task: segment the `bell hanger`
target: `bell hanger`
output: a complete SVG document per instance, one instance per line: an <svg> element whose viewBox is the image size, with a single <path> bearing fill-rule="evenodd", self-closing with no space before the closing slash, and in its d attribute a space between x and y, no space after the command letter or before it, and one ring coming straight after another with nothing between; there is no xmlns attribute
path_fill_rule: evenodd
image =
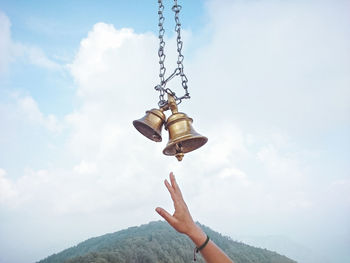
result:
<svg viewBox="0 0 350 263"><path fill-rule="evenodd" d="M167 144L162 153L169 156L175 156L180 162L183 158L184 154L197 149L204 145L209 140L205 137L195 131L192 125L193 119L189 117L184 113L178 111L178 106L184 99L190 99L187 84L188 80L184 72L184 68L183 63L184 57L182 53L183 42L181 39L181 25L179 15L182 8L175 0L172 9L174 11L176 24L175 28L178 54L177 65L173 73L166 78L165 75L166 69L164 64L165 60L165 46L164 35L165 31L163 25L165 19L163 15L164 6L162 0L158 0L159 7L158 12L159 20L158 24L159 28L159 46L158 53L160 69L159 74L160 80L160 84L156 85L155 90L159 91L159 101L158 103L159 109L154 108L147 111L145 116L133 122L134 127L142 134L149 139L156 142L162 142L162 130L163 126L168 131L169 139ZM181 79L181 84L185 92L183 96L176 96L175 92L165 86L168 82L178 75ZM164 112L170 110L172 114L166 119ZM164 98L167 93L167 100Z"/></svg>

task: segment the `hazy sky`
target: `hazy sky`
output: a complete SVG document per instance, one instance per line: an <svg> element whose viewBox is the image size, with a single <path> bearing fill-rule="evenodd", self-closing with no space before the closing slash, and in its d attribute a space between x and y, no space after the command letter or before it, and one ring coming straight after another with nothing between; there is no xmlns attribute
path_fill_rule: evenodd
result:
<svg viewBox="0 0 350 263"><path fill-rule="evenodd" d="M158 205L172 211L172 205L163 182L171 170L176 174L194 218L216 230L236 238L246 236L258 238L276 236L292 241L322 258L319 262L347 262L350 258L350 2L339 0L304 1L240 0L178 1L183 7L180 17L183 27L185 66L191 98L180 105L178 109L194 119L194 128L210 140L200 149L185 156L182 162L162 154L169 136L163 131L163 143L155 143L143 137L132 127L132 121L142 117L145 111L157 106L158 93L152 88L158 83L157 1L12 1L0 0L0 263L33 262L91 237L160 219L153 209ZM166 73L172 72L176 64L173 13L166 11ZM182 93L180 82L174 79L168 86ZM165 1L165 9L170 10L172 1Z"/></svg>

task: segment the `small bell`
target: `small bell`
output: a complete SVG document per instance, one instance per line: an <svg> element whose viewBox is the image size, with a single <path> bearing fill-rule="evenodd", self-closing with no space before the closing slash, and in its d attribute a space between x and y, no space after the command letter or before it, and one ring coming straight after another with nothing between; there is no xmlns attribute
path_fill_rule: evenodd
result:
<svg viewBox="0 0 350 263"><path fill-rule="evenodd" d="M161 133L162 127L165 121L165 115L161 109L151 109L153 110L146 111L146 115L142 118L138 120L133 121L133 124L136 129L142 134L146 137L156 142L161 142L162 138Z"/></svg>

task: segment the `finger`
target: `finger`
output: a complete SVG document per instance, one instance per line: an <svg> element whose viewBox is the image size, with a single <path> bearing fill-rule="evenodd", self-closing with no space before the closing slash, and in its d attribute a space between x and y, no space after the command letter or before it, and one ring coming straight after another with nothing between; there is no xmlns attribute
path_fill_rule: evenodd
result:
<svg viewBox="0 0 350 263"><path fill-rule="evenodd" d="M173 201L175 202L176 196L175 192L173 188L166 179L164 182L170 194Z"/></svg>
<svg viewBox="0 0 350 263"><path fill-rule="evenodd" d="M164 180L164 183L170 193L171 194L175 194L174 188L172 186L168 181L169 180Z"/></svg>
<svg viewBox="0 0 350 263"><path fill-rule="evenodd" d="M182 195L180 190L179 189L175 190L172 184L171 186L167 180L165 181L167 188L168 188L175 206L176 208L177 203L181 202L182 201L183 201ZM174 180L173 183L174 185ZM171 179L172 181L172 178Z"/></svg>
<svg viewBox="0 0 350 263"><path fill-rule="evenodd" d="M163 208L157 207L156 210L156 212L166 220L170 225L174 225L175 221L175 220L171 214L170 214L165 210Z"/></svg>
<svg viewBox="0 0 350 263"><path fill-rule="evenodd" d="M170 176L169 174L171 184L174 188L174 190L176 186L176 182L175 175L172 173L174 172L170 172Z"/></svg>
<svg viewBox="0 0 350 263"><path fill-rule="evenodd" d="M176 193L182 198L182 194L179 186L178 185L174 174L171 171L170 176L170 178L172 186Z"/></svg>

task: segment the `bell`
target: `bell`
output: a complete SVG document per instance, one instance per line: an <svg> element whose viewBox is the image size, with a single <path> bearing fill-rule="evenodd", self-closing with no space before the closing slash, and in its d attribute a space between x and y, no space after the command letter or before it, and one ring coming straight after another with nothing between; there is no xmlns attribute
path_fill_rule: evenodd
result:
<svg viewBox="0 0 350 263"><path fill-rule="evenodd" d="M194 130L191 124L192 124L193 120L183 113L175 112L170 116L166 122L165 127L169 133L169 140L167 145L163 151L164 154L174 156L180 161L181 161L185 153L187 153L197 149L205 144L208 140L206 137L201 135Z"/></svg>
<svg viewBox="0 0 350 263"><path fill-rule="evenodd" d="M133 121L133 124L136 129L146 137L156 142L161 142L162 140L161 133L162 127L165 121L165 115L162 110L158 109L151 109L153 110L146 111L146 115L142 118L138 120Z"/></svg>

